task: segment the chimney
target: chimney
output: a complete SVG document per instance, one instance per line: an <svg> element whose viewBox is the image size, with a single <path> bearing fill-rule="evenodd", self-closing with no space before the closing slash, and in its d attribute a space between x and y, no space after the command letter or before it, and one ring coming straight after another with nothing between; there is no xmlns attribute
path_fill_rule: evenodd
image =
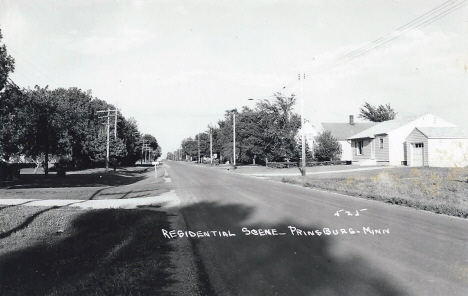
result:
<svg viewBox="0 0 468 296"><path fill-rule="evenodd" d="M354 117L355 116L351 115L349 117L349 123L350 125L354 125Z"/></svg>

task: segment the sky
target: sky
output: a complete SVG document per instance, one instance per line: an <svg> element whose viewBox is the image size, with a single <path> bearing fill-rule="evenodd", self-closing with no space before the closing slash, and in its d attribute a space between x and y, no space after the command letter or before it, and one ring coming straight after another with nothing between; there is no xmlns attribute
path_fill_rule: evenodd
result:
<svg viewBox="0 0 468 296"><path fill-rule="evenodd" d="M416 116L430 113L462 127L468 127L468 1L418 0L393 1L389 0L257 1L185 1L35 0L0 0L0 27L8 52L15 60L15 71L10 77L18 85L25 88L37 85L50 88L73 87L92 91L93 96L117 106L126 118L136 118L141 132L156 136L164 155L179 148L183 138L193 137L224 118L225 111L244 106L254 107L255 100L270 99L276 91L288 96L293 94L304 100L304 117L315 125L324 122L347 122L350 114L358 121L359 109L366 101L373 105L390 104L401 117ZM397 30L441 5L447 8L454 7L454 11L423 26ZM338 59L369 44L369 51L352 59ZM397 38L376 48L381 38ZM305 73L305 79L298 81L298 73ZM300 104L294 108L300 114Z"/></svg>

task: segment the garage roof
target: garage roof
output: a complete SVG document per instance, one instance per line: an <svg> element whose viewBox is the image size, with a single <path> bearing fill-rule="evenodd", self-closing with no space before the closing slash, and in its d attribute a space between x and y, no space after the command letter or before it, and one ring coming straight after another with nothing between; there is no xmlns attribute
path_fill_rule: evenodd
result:
<svg viewBox="0 0 468 296"><path fill-rule="evenodd" d="M439 138L444 139L442 138L463 139L468 139L468 130L466 129L461 128L457 127L415 127L428 138Z"/></svg>

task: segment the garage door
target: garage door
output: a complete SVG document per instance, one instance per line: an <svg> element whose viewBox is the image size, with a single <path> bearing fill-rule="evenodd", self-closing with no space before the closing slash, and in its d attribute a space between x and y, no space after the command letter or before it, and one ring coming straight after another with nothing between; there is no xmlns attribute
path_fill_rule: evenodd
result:
<svg viewBox="0 0 468 296"><path fill-rule="evenodd" d="M414 145L413 143L412 156L412 166L423 166L424 164L424 144L422 143L415 143Z"/></svg>

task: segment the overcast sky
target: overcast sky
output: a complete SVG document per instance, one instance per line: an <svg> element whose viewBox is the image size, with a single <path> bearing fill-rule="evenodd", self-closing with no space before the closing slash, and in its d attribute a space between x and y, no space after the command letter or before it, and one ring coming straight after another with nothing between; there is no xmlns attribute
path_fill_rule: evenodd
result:
<svg viewBox="0 0 468 296"><path fill-rule="evenodd" d="M395 30L447 2L442 0L292 1L94 1L0 0L0 26L8 52L16 59L16 71L10 78L20 86L76 87L86 90L91 89L94 96L118 106L126 118L135 117L141 131L155 136L163 149L163 156L179 147L182 139L206 130L208 125L222 119L226 110L254 104L249 98L262 99L284 89L285 95L300 94L297 73L307 73L303 86L305 118L313 122L347 122L350 114L358 115L359 107L368 102L375 105L388 103L403 117L431 113L460 126L468 126L468 4L429 24L415 29L384 45L358 57L322 71L320 67L390 33L396 36L402 32ZM447 4L447 8L463 1L457 0Z"/></svg>

